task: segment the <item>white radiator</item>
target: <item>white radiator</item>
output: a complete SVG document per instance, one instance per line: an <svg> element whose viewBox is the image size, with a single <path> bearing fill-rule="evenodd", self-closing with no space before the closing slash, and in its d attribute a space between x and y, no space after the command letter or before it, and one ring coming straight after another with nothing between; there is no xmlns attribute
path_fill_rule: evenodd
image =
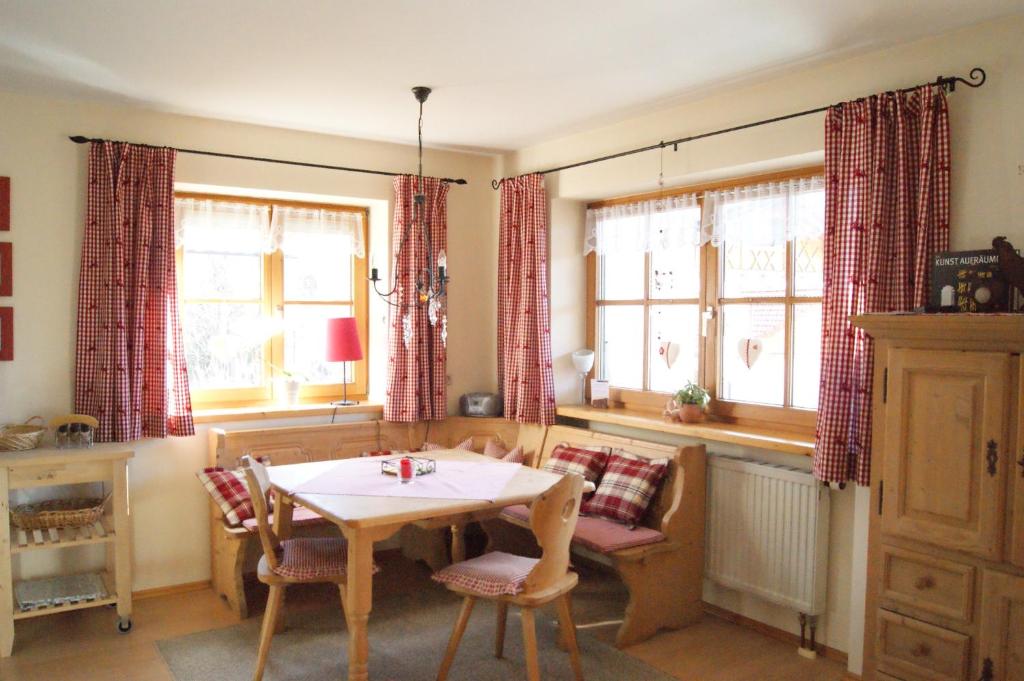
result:
<svg viewBox="0 0 1024 681"><path fill-rule="evenodd" d="M829 491L808 472L790 467L720 455L709 455L706 565L705 576L725 586L752 594L814 617L825 610L828 559Z"/></svg>

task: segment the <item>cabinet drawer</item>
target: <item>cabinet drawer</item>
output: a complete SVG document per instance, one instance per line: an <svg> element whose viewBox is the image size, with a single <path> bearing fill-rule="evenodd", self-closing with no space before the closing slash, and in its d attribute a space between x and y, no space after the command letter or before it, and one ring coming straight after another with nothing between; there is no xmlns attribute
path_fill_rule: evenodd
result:
<svg viewBox="0 0 1024 681"><path fill-rule="evenodd" d="M900 605L967 623L972 619L975 572L974 567L899 548L883 546L882 585L882 598Z"/></svg>
<svg viewBox="0 0 1024 681"><path fill-rule="evenodd" d="M970 645L970 637L884 610L878 610L877 655L878 666L880 670L908 681L967 681Z"/></svg>

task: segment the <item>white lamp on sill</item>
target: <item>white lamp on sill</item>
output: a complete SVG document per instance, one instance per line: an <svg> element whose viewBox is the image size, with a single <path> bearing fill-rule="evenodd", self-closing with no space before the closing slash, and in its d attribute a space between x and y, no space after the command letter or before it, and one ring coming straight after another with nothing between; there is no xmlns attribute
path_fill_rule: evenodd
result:
<svg viewBox="0 0 1024 681"><path fill-rule="evenodd" d="M572 358L573 364L579 376L579 394L580 404L586 404L586 399L585 387L587 376L593 367L595 359L595 354L593 350L587 349L581 349L572 353Z"/></svg>

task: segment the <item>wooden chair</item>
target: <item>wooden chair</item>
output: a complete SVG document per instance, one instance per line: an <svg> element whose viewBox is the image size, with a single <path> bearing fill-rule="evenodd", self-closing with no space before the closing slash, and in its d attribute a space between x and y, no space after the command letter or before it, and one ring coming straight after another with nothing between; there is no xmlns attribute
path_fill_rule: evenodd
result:
<svg viewBox="0 0 1024 681"><path fill-rule="evenodd" d="M272 637L280 622L285 588L290 584L333 583L339 588L343 612L345 611L347 555L345 539L328 537L281 539L275 534L268 520L268 504L269 480L265 466L249 456L243 456L242 461L258 527L258 532L264 553L258 564L257 574L260 581L269 586L269 594L261 629L256 668L253 677L254 681L261 681L266 663Z"/></svg>
<svg viewBox="0 0 1024 681"><path fill-rule="evenodd" d="M481 598L497 601L497 630L495 644L495 657L502 658L508 608L510 604L520 606L528 681L540 681L534 610L556 600L562 642L568 649L576 681L583 681L575 628L572 620L569 595L578 582L578 574L569 571L569 550L580 507L584 480L581 476L569 474L533 502L530 513L530 525L542 550L540 559L522 557L497 551L447 567L436 574L435 579L446 584L447 588L465 597L437 677L438 681L445 681L476 600Z"/></svg>

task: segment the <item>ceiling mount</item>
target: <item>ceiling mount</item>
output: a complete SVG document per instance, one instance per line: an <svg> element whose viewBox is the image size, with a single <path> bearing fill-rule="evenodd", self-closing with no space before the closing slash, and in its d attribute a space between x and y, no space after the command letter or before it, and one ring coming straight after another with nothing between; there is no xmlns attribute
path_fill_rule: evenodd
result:
<svg viewBox="0 0 1024 681"><path fill-rule="evenodd" d="M412 87L412 91L417 101L423 104L427 99L433 90L429 87L421 86Z"/></svg>

